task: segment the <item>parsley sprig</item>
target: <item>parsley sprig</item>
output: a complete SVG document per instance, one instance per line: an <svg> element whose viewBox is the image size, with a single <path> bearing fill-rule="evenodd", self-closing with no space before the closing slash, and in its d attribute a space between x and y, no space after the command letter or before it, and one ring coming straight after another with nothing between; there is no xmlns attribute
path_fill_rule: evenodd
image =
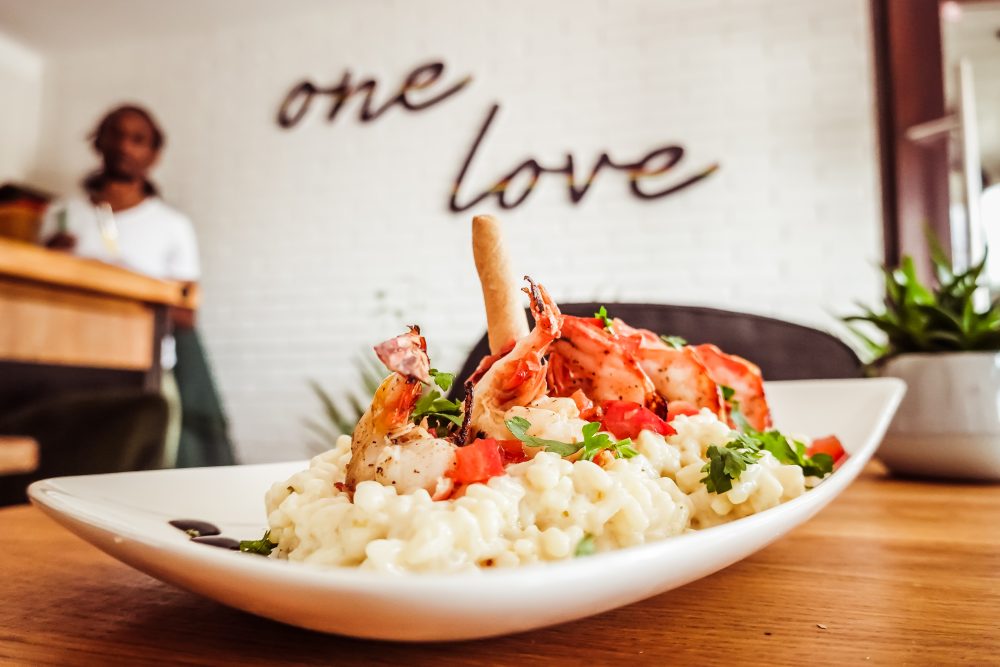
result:
<svg viewBox="0 0 1000 667"><path fill-rule="evenodd" d="M776 430L755 433L753 437L759 441L763 449L769 452L780 462L787 465L797 465L801 467L805 476L823 477L833 471L833 457L825 453L817 453L810 456L806 455L807 448L805 444L800 441L789 438Z"/></svg>
<svg viewBox="0 0 1000 667"><path fill-rule="evenodd" d="M632 446L632 441L629 437L621 440L614 440L607 432L599 432L602 425L598 422L590 422L581 428L584 438L581 457L585 460L592 461L596 455L605 450L609 450L619 458L631 458L638 455L638 451Z"/></svg>
<svg viewBox="0 0 1000 667"><path fill-rule="evenodd" d="M729 408L730 417L739 432L746 433L754 432L754 429L750 426L748 421L742 411L740 403L735 397L735 390L730 386L720 385L724 401L728 404Z"/></svg>
<svg viewBox="0 0 1000 667"><path fill-rule="evenodd" d="M596 551L595 539L593 535L589 533L585 533L584 535L578 543L575 549L574 556L577 557L593 555Z"/></svg>
<svg viewBox="0 0 1000 667"><path fill-rule="evenodd" d="M789 438L777 430L759 432L752 429L742 433L734 432L734 439L722 447L710 446L707 451L709 462L704 465L700 472L708 473L700 481L705 484L708 492L723 493L732 489L733 482L739 478L748 465L756 463L766 451L782 464L800 466L805 476L823 477L832 472L834 462L830 454L818 453L811 456L806 455L807 446L800 441Z"/></svg>
<svg viewBox="0 0 1000 667"><path fill-rule="evenodd" d="M243 552L266 556L269 556L272 550L279 545L269 540L270 531L268 530L260 540L242 540L239 544L239 550Z"/></svg>
<svg viewBox="0 0 1000 667"><path fill-rule="evenodd" d="M600 432L601 426L600 422L590 422L582 427L583 441L578 443L570 443L540 438L528 434L527 430L531 427L531 423L523 417L513 417L505 422L511 433L519 440L531 447L541 447L546 451L556 453L563 457L568 457L579 451L583 460L592 461L596 455L603 451L608 450L620 458L631 458L638 455L638 451L633 447L631 439L615 440L607 433Z"/></svg>
<svg viewBox="0 0 1000 667"><path fill-rule="evenodd" d="M729 404L731 417L738 431L748 436L759 444L759 448L770 452L780 463L788 465L797 465L803 469L803 475L823 478L833 470L833 457L824 453L818 453L811 456L806 455L807 446L800 441L789 438L776 429L762 432L751 427L741 409L740 402L734 398L736 392L733 388L722 385L721 388L725 401Z"/></svg>
<svg viewBox="0 0 1000 667"><path fill-rule="evenodd" d="M594 317L602 321L604 327L608 332L614 333L613 322L612 318L610 318L604 305L602 305L597 312L594 313Z"/></svg>
<svg viewBox="0 0 1000 667"><path fill-rule="evenodd" d="M762 456L759 443L748 435L740 433L736 434L736 438L723 446L710 446L707 451L709 462L704 465L700 472L708 473L700 481L705 484L708 492L720 494L732 490L733 482L738 479L748 466L757 462Z"/></svg>
<svg viewBox="0 0 1000 667"><path fill-rule="evenodd" d="M689 341L679 336L669 335L660 335L659 339L669 346L674 349L679 349L687 345Z"/></svg>
<svg viewBox="0 0 1000 667"><path fill-rule="evenodd" d="M428 392L422 395L416 403L411 418L414 423L420 423L425 417L429 425L439 437L444 437L456 428L461 428L463 420L462 402L446 399L438 389L431 388ZM432 368L430 374L435 385L443 391L448 391L454 382L454 374L442 372Z"/></svg>

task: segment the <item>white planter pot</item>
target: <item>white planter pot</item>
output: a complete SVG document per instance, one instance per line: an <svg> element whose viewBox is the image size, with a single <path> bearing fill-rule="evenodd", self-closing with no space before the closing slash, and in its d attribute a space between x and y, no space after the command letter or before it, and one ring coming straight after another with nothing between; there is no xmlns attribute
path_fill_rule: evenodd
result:
<svg viewBox="0 0 1000 667"><path fill-rule="evenodd" d="M907 354L891 359L882 369L881 375L903 379L909 388L876 456L896 473L946 478L1000 479L1000 352L969 352L964 353Z"/></svg>

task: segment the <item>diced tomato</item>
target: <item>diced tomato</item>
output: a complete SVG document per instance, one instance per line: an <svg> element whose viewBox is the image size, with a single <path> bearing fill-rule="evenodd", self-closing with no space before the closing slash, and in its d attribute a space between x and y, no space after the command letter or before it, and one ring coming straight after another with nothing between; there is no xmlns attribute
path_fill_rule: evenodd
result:
<svg viewBox="0 0 1000 667"><path fill-rule="evenodd" d="M485 481L492 477L504 474L504 464L502 459L500 446L496 440L491 438L485 440L481 438L466 446L456 449L456 466L447 474L459 484L469 484Z"/></svg>
<svg viewBox="0 0 1000 667"><path fill-rule="evenodd" d="M811 456L818 453L822 453L830 455L834 462L835 468L839 467L848 456L838 438L832 435L813 440L811 445L807 449L807 455Z"/></svg>
<svg viewBox="0 0 1000 667"><path fill-rule="evenodd" d="M541 370L541 366L536 359L519 359L514 371L503 385L503 390L510 390L515 389Z"/></svg>
<svg viewBox="0 0 1000 667"><path fill-rule="evenodd" d="M699 414L699 409L692 403L685 401L670 401L668 404L668 410L667 421L671 422L677 417L681 415L693 416Z"/></svg>
<svg viewBox="0 0 1000 667"><path fill-rule="evenodd" d="M523 462L529 460L524 451L523 445L520 440L512 439L507 440L495 440L498 446L502 461L504 465Z"/></svg>
<svg viewBox="0 0 1000 667"><path fill-rule="evenodd" d="M665 421L648 409L635 402L617 401L606 401L601 404L603 415L601 422L602 429L610 432L618 438L636 438L642 430L649 430L664 435L670 435L675 433L674 429Z"/></svg>

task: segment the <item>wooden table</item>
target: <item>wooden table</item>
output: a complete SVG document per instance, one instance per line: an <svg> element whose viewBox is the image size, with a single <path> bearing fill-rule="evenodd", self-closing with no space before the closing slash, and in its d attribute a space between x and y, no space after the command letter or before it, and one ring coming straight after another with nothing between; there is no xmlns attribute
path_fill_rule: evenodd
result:
<svg viewBox="0 0 1000 667"><path fill-rule="evenodd" d="M811 665L996 664L1000 659L1000 486L893 480L875 463L860 480L815 519L753 557L688 586L600 616L521 635L462 643L407 645L326 636L247 615L160 583L121 564L63 530L35 509L21 506L0 511L0 530L5 537L0 610L0 663L43 665L94 664L490 664L592 664L627 663L712 665L727 664Z"/></svg>

